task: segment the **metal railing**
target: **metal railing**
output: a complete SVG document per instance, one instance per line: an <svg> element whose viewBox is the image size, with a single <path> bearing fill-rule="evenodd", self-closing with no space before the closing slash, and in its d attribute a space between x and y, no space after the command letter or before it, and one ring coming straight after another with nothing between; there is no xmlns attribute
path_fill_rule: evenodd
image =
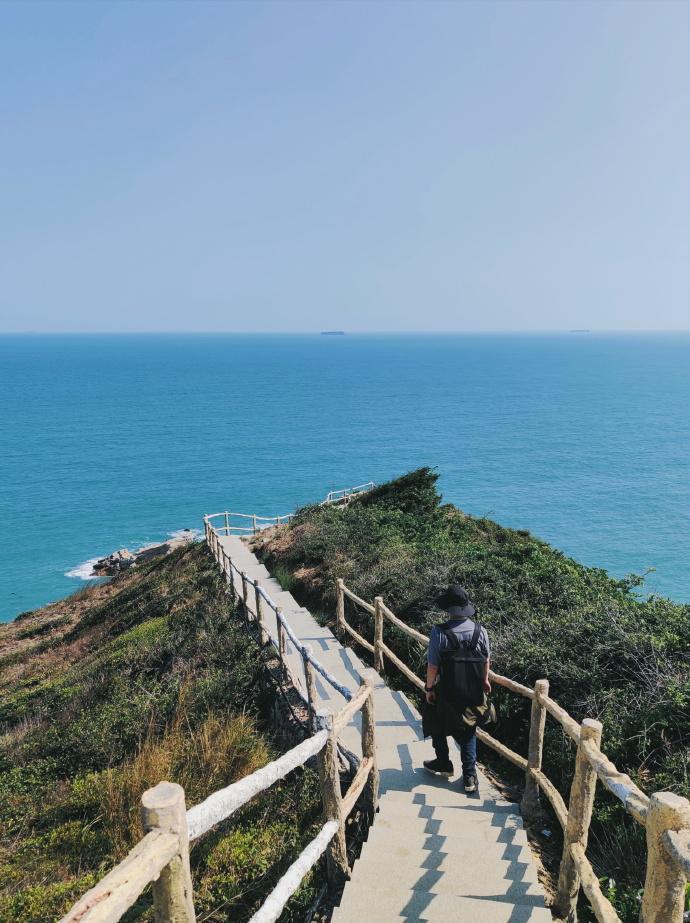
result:
<svg viewBox="0 0 690 923"><path fill-rule="evenodd" d="M375 487L373 480L364 484L355 487L329 491L321 505L334 504L346 504L353 498L369 491Z"/></svg>
<svg viewBox="0 0 690 923"><path fill-rule="evenodd" d="M263 529L286 524L294 517L294 513L271 517L228 511L205 515L204 521L210 524L219 535L240 535L255 534ZM329 491L325 498L319 505L346 505L353 499L371 490L376 485L371 481L354 487Z"/></svg>
<svg viewBox="0 0 690 923"><path fill-rule="evenodd" d="M525 787L522 803L523 813L528 816L537 810L539 790L546 796L563 830L564 841L554 908L566 920L574 922L580 886L588 899L598 923L621 923L613 905L605 896L586 852L597 780L622 803L628 813L647 830L647 869L640 916L641 923L683 923L685 890L690 873L690 801L670 792L660 792L648 796L611 762L600 748L603 725L596 720L586 719L580 724L549 696L549 682L545 679L537 680L533 689L490 670L489 677L493 683L532 701L527 759L521 756L482 729L477 730L477 738L525 773ZM374 668L381 673L388 658L417 689L424 690L426 684L384 643L384 625L387 620L407 636L427 646L429 637L407 625L388 608L379 596L370 604L355 594L339 579L337 583L336 617L338 634L346 633L373 655ZM568 806L541 768L546 715L555 719L578 747ZM346 598L373 617L373 641L367 641L345 618Z"/></svg>

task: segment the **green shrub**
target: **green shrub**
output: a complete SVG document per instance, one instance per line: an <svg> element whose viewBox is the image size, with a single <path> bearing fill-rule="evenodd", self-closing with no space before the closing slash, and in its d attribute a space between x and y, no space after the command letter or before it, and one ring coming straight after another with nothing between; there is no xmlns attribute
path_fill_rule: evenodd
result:
<svg viewBox="0 0 690 923"><path fill-rule="evenodd" d="M433 471L425 467L366 494L344 508L312 507L301 511L288 527L267 540L261 552L270 569L287 569L294 577L293 592L332 619L335 601L335 581L340 576L357 595L369 600L378 595L409 624L427 634L444 616L433 604L443 586L456 581L467 587L494 642L494 669L529 685L542 676L550 680L552 696L578 720L592 716L604 722L603 746L609 757L648 791L668 789L690 796L690 663L687 656L687 639L690 635L690 607L657 597L639 598L640 577L615 580L602 569L585 567L526 532L507 529L485 518L476 519L451 506L442 506ZM615 881L616 899L629 918L644 866L644 838L630 833L630 822L619 802L598 796L590 851L600 874ZM530 703L497 689L502 718L498 735L518 752L525 753ZM567 797L570 783L574 750L557 726L549 722L545 747L545 769ZM396 653L421 675L425 661L425 648L386 624L386 639ZM347 619L369 639L373 635L372 618L347 602ZM402 684L398 673L390 680Z"/></svg>

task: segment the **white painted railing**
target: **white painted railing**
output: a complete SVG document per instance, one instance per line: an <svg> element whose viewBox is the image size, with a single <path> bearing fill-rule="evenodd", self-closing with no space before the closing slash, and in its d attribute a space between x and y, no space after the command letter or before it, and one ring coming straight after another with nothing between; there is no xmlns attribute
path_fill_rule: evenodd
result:
<svg viewBox="0 0 690 923"><path fill-rule="evenodd" d="M334 504L346 504L353 498L369 491L376 485L371 481L364 484L359 485L355 487L329 491L326 497L321 505Z"/></svg>
<svg viewBox="0 0 690 923"><path fill-rule="evenodd" d="M204 517L204 521L212 525L218 535L242 535L255 534L263 529L286 524L293 518L294 513L271 517L227 511L209 514ZM369 491L376 485L371 481L354 487L329 491L325 498L320 505L347 505L352 499Z"/></svg>
<svg viewBox="0 0 690 923"><path fill-rule="evenodd" d="M77 902L59 923L116 923L151 882L156 920L174 923L192 923L195 919L192 882L189 858L189 844L234 814L239 808L315 756L318 761L325 821L319 832L281 878L250 923L274 923L297 888L322 855L326 853L329 882L338 883L349 876L344 824L362 793L373 817L378 801L379 782L376 761L372 679L366 675L358 691L354 694L330 673L299 640L285 616L258 581L251 581L224 550L219 536L233 534L232 515L252 520L252 526L241 530L256 533L261 522L275 525L286 522L291 516L269 518L226 513L204 517L206 540L228 583L229 592L246 619L257 624L262 642L274 644L284 671L307 706L311 736L273 762L225 788L212 793L206 800L186 811L184 790L176 783L162 782L143 793L141 810L146 836L131 850L127 857ZM362 758L346 795L342 797L338 765L339 733L361 711ZM314 670L345 698L346 706L335 716L316 709ZM299 678L292 676L286 658L286 638L301 655L306 693L301 692ZM264 626L264 605L276 615L277 636L275 642ZM349 498L326 499L325 503L349 503ZM223 524L218 528L211 521L223 516Z"/></svg>

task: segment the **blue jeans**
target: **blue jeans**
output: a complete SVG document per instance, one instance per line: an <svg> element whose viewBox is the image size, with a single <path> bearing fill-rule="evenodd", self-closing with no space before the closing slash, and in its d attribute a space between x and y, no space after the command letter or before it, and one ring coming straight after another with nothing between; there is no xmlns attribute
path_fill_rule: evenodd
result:
<svg viewBox="0 0 690 923"><path fill-rule="evenodd" d="M466 776L476 774L476 753L477 747L476 728L469 728L461 735L455 736L454 739L460 748L463 773ZM432 743L436 756L441 762L449 762L449 750L447 736L432 736Z"/></svg>

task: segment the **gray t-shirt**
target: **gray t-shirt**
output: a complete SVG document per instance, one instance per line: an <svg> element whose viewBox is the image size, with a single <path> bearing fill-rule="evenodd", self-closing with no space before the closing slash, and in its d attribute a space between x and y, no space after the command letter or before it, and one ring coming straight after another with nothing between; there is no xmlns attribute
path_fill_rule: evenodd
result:
<svg viewBox="0 0 690 923"><path fill-rule="evenodd" d="M427 661L431 666L441 667L441 653L449 648L448 640L443 631L441 626L434 626L431 632L427 657ZM466 642L471 641L476 623L470 619L452 619L444 624L443 628L450 628L456 635L460 642ZM490 643L486 629L482 626L477 645L477 651L488 660L491 654Z"/></svg>

